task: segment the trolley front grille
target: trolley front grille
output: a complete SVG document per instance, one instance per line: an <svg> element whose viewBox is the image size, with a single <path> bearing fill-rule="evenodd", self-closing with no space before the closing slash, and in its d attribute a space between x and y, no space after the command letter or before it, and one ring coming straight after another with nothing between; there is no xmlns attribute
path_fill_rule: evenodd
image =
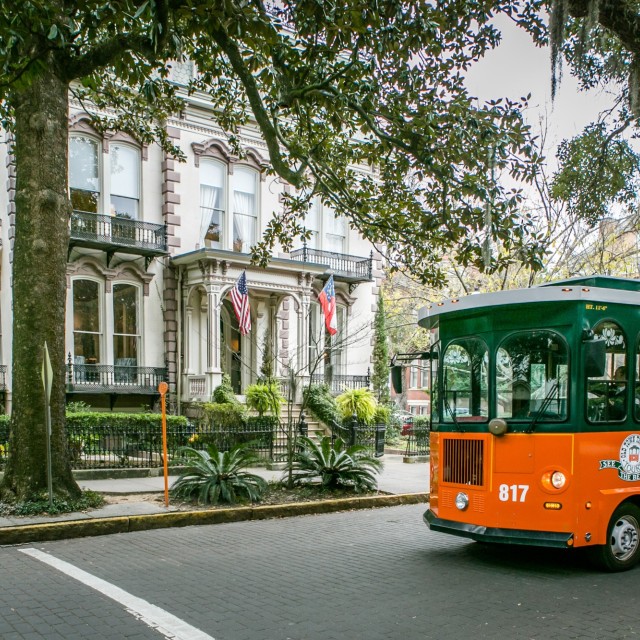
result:
<svg viewBox="0 0 640 640"><path fill-rule="evenodd" d="M484 462L484 441L479 439L452 439L443 439L441 465L443 473L443 482L476 486L482 486L484 482L483 474Z"/></svg>

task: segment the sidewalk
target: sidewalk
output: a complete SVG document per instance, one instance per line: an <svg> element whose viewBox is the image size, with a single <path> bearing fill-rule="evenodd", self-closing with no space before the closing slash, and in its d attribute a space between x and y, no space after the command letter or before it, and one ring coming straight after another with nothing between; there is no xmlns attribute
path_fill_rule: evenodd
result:
<svg viewBox="0 0 640 640"><path fill-rule="evenodd" d="M378 487L380 491L390 495L374 497L361 497L313 503L232 508L213 511L185 511L169 504L168 509L163 502L131 501L110 505L88 512L76 512L55 516L11 517L0 517L0 544L11 544L30 541L57 539L160 527L271 517L280 517L311 513L321 513L348 508L367 508L407 503L426 502L429 485L429 465L425 463L405 463L402 456L386 454L382 459L384 467L379 476ZM85 480L77 481L81 488L111 495L164 493L164 477L156 477ZM281 479L283 472L259 468L251 470L269 481ZM169 476L169 487L177 477Z"/></svg>

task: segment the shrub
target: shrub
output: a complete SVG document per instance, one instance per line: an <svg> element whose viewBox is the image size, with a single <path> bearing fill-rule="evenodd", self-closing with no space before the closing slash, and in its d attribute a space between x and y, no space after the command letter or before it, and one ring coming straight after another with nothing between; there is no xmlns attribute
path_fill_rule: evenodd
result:
<svg viewBox="0 0 640 640"><path fill-rule="evenodd" d="M351 488L356 492L376 490L377 486L376 474L382 469L382 463L368 453L365 447L358 445L346 447L342 439L338 438L332 447L330 436L324 436L319 444L306 437L301 437L299 441L303 449L294 453L292 466L293 474L293 482L298 485L308 483L314 480L319 480L323 489Z"/></svg>
<svg viewBox="0 0 640 640"><path fill-rule="evenodd" d="M247 415L245 407L239 403L203 403L202 407L205 415L205 420L212 429L219 428L241 430L246 424Z"/></svg>
<svg viewBox="0 0 640 640"><path fill-rule="evenodd" d="M371 424L376 414L377 402L372 392L367 388L362 388L358 389L347 389L336 398L336 403L343 419L349 418L355 414L359 422L365 424Z"/></svg>
<svg viewBox="0 0 640 640"><path fill-rule="evenodd" d="M247 406L251 409L256 410L261 417L269 411L276 416L280 416L281 407L285 400L281 393L279 383L274 380L261 382L248 386L245 391Z"/></svg>
<svg viewBox="0 0 640 640"><path fill-rule="evenodd" d="M231 384L231 380L228 374L222 374L222 381L220 385L214 389L212 396L213 403L222 404L233 404L238 405L240 404L235 395Z"/></svg>
<svg viewBox="0 0 640 640"><path fill-rule="evenodd" d="M430 417L425 415L415 416L413 423L413 434L419 447L428 447L430 440Z"/></svg>
<svg viewBox="0 0 640 640"><path fill-rule="evenodd" d="M66 413L76 413L89 412L91 409L91 405L83 401L74 401L66 403Z"/></svg>
<svg viewBox="0 0 640 640"><path fill-rule="evenodd" d="M425 415L416 415L413 419L413 429L428 430L430 429L430 420L429 416Z"/></svg>
<svg viewBox="0 0 640 640"><path fill-rule="evenodd" d="M213 445L209 445L208 450L200 451L186 446L180 450L185 456L186 469L171 487L171 493L173 497L197 500L201 504L217 504L221 502L234 504L240 500L259 501L267 487L267 482L259 476L242 470L259 460L254 454L241 446L237 446L229 451L221 452Z"/></svg>
<svg viewBox="0 0 640 640"><path fill-rule="evenodd" d="M73 497L64 498L54 495L51 506L49 503L49 498L47 492L43 492L32 500L22 502L8 503L9 502L0 503L0 515L5 516L28 516L45 513L52 515L81 511L85 511L90 508L97 508L103 506L105 501L102 495L94 491L86 490L78 497L72 498Z"/></svg>
<svg viewBox="0 0 640 640"><path fill-rule="evenodd" d="M162 418L160 414L148 413L141 413L85 412L67 413L66 424L69 432L76 431L81 432L96 427L108 427L113 431L152 431L156 430L161 433L162 427ZM187 428L187 419L183 416L173 416L167 415L167 427Z"/></svg>
<svg viewBox="0 0 640 640"><path fill-rule="evenodd" d="M390 421L391 413L391 408L386 405L379 404L376 408L375 414L373 420L374 424L381 424L388 425Z"/></svg>
<svg viewBox="0 0 640 640"><path fill-rule="evenodd" d="M330 426L334 422L339 422L340 416L335 399L331 394L329 387L326 385L311 385L304 390L304 396L306 407L313 417Z"/></svg>

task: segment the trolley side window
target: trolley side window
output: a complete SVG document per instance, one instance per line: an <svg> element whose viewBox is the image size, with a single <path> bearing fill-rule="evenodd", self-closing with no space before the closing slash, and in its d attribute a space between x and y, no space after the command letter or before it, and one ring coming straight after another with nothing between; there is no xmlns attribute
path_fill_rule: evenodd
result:
<svg viewBox="0 0 640 640"><path fill-rule="evenodd" d="M439 409L440 405L439 401L438 382L439 355L440 353L440 342L438 341L431 347L430 368L430 398L431 420L432 424L438 423L440 419Z"/></svg>
<svg viewBox="0 0 640 640"><path fill-rule="evenodd" d="M488 419L488 349L485 342L477 338L467 338L453 341L447 347L442 360L442 416L444 422L480 422Z"/></svg>
<svg viewBox="0 0 640 640"><path fill-rule="evenodd" d="M640 421L640 336L636 342L635 357L635 374L634 397L633 401L634 409L634 417L636 421Z"/></svg>
<svg viewBox="0 0 640 640"><path fill-rule="evenodd" d="M590 423L620 422L626 419L629 375L627 364L626 347L626 337L621 327L613 321L605 321L598 324L594 329L595 338L604 340L606 349L606 362L603 376L593 377L587 377L587 418Z"/></svg>
<svg viewBox="0 0 640 640"><path fill-rule="evenodd" d="M538 422L563 420L567 419L568 371L569 358L567 345L561 336L551 331L539 330L520 332L507 337L500 346L496 355L496 372L497 416L503 418L527 420L534 419Z"/></svg>

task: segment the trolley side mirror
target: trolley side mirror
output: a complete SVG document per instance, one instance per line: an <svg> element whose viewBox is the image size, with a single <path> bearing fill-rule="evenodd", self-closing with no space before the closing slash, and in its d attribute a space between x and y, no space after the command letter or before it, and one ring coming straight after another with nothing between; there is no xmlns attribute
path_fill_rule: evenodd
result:
<svg viewBox="0 0 640 640"><path fill-rule="evenodd" d="M584 362L585 374L587 378L596 377L601 377L605 375L606 367L606 345L605 340L599 339L594 340L590 340L584 343Z"/></svg>
<svg viewBox="0 0 640 640"><path fill-rule="evenodd" d="M397 394L401 394L403 391L403 365L391 365L391 380L393 389Z"/></svg>

